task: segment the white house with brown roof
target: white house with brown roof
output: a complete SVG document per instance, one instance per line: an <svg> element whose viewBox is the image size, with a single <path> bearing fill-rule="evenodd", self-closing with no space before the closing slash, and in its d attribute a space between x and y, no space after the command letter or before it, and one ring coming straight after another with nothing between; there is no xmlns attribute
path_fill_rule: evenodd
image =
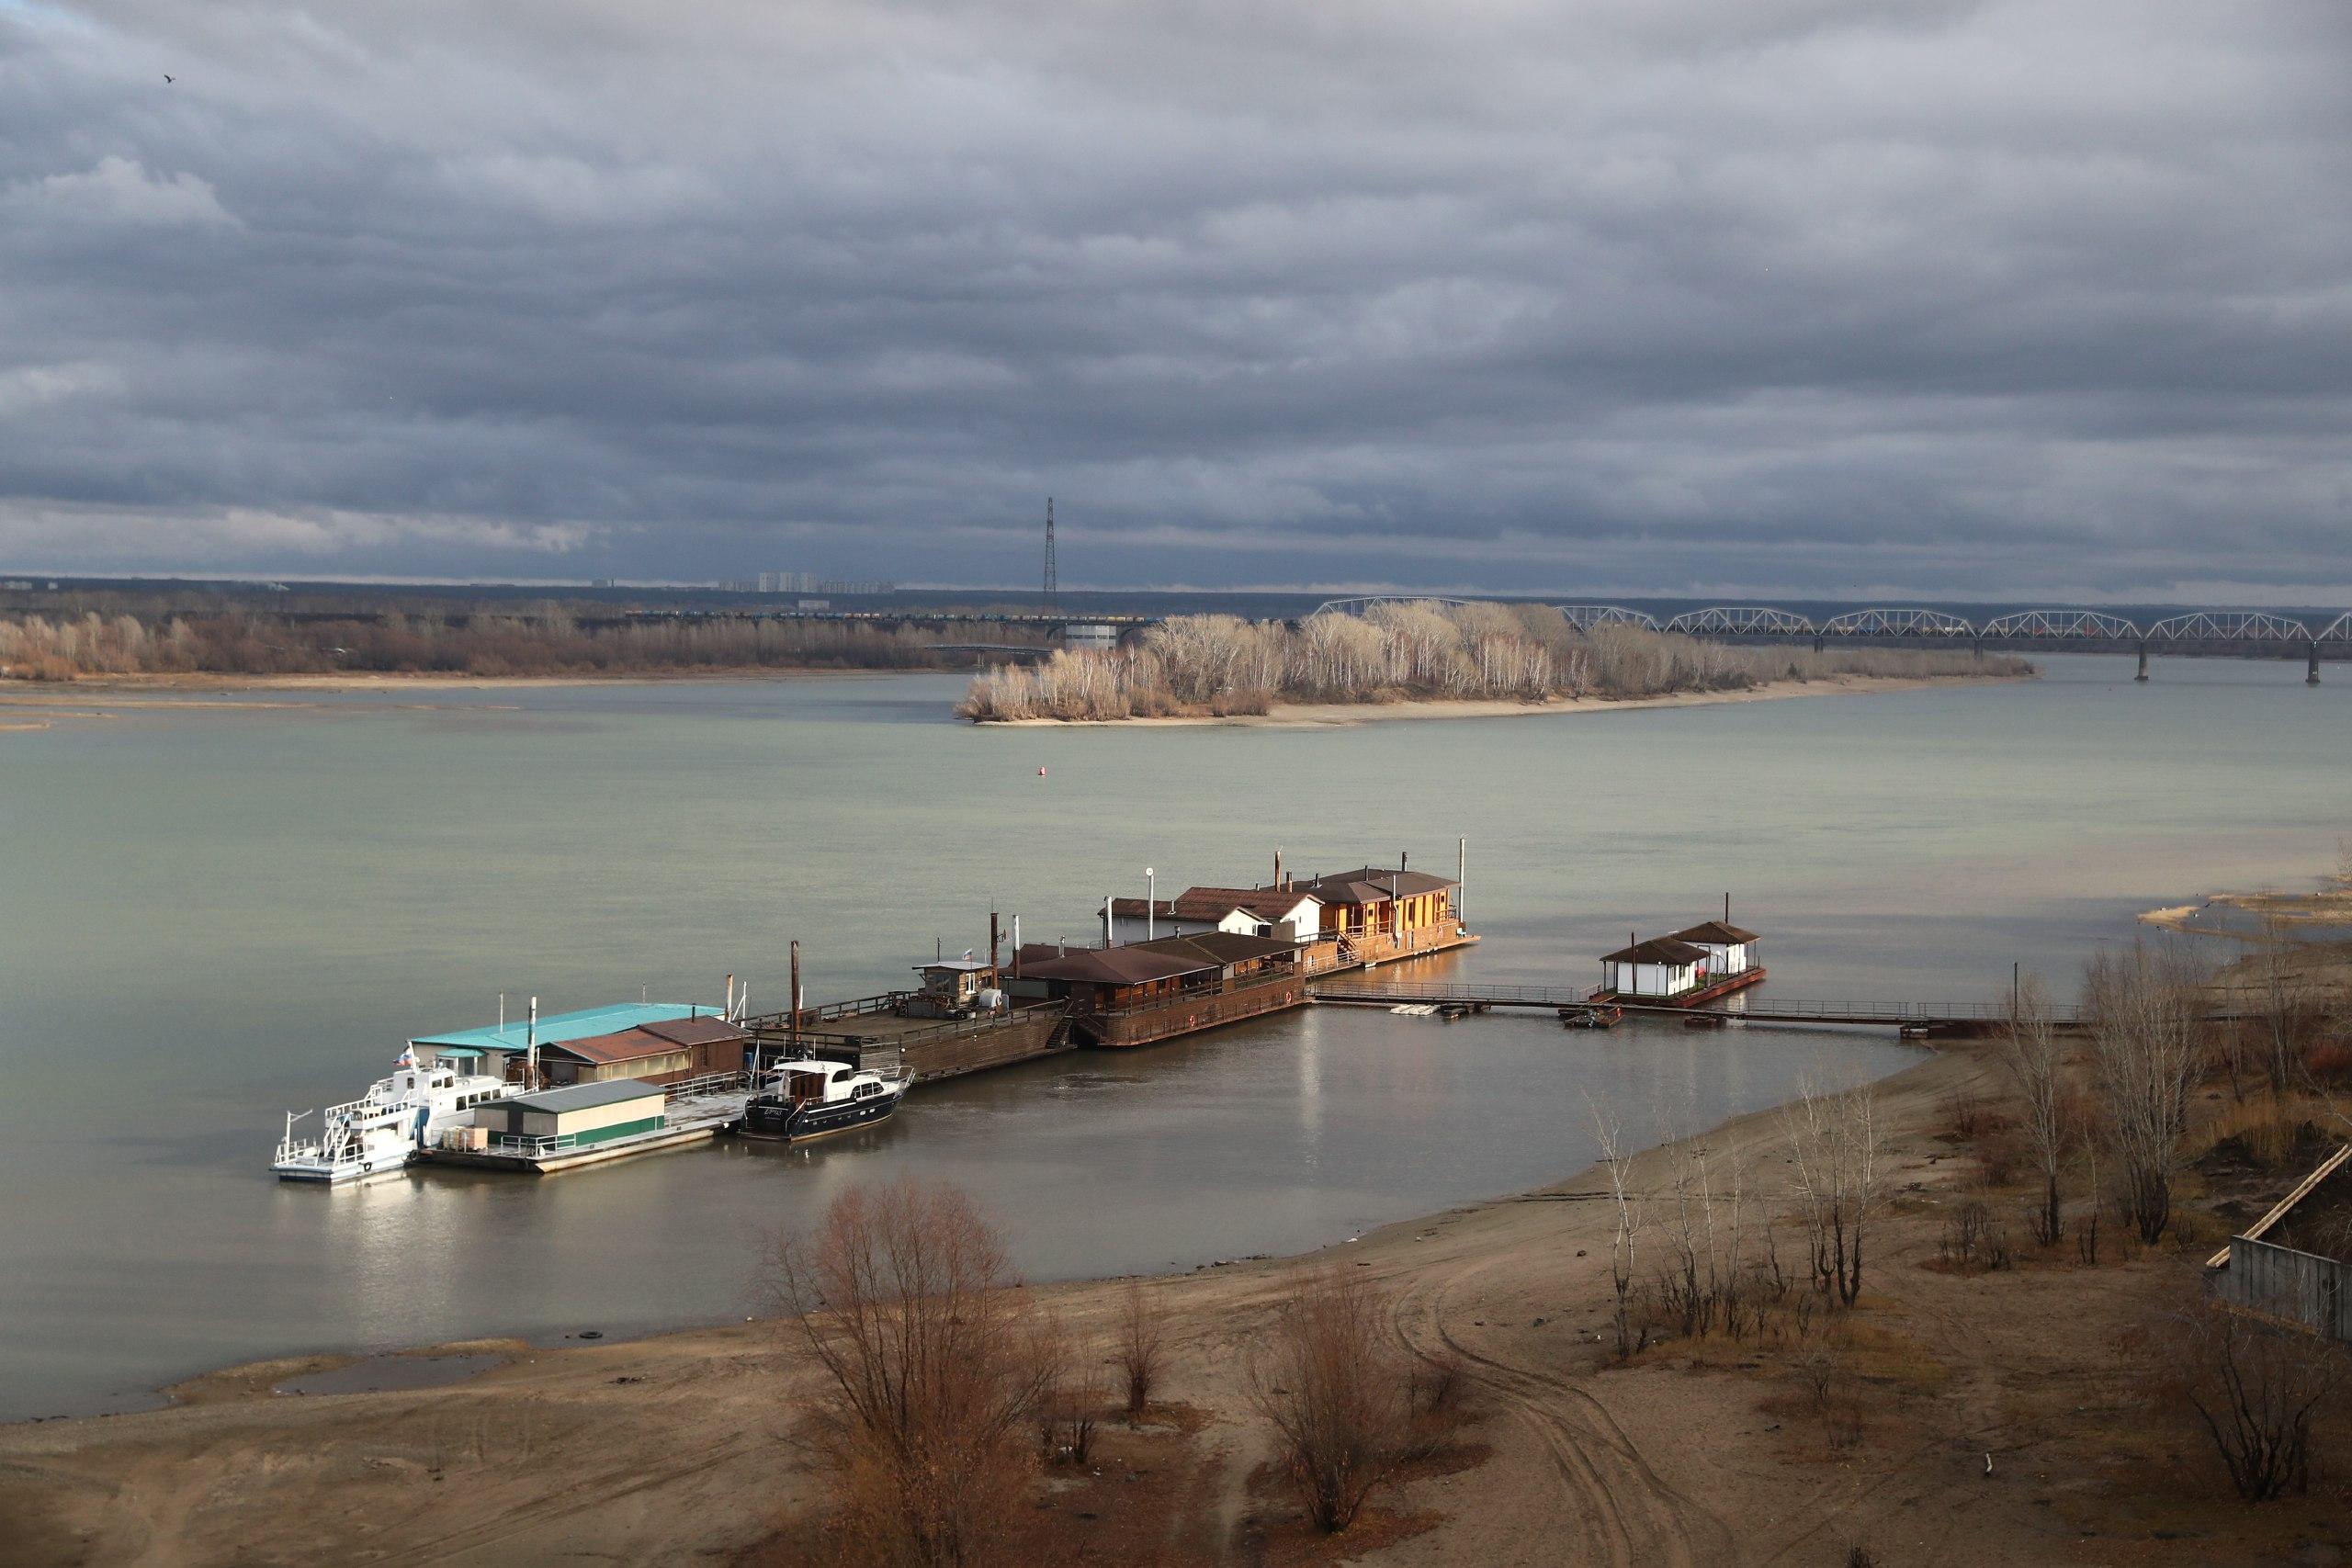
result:
<svg viewBox="0 0 2352 1568"><path fill-rule="evenodd" d="M1159 901L1147 916L1146 900L1136 898L1111 899L1111 945L1124 945L1155 937L1203 934L1215 931L1310 943L1320 934L1322 900L1300 889L1193 887L1171 899Z"/></svg>
<svg viewBox="0 0 2352 1568"><path fill-rule="evenodd" d="M1700 948L1706 953L1705 973L1712 978L1722 978L1742 973L1757 965L1754 945L1759 941L1758 934L1723 920L1713 920L1673 933L1673 939Z"/></svg>
<svg viewBox="0 0 2352 1568"><path fill-rule="evenodd" d="M1675 937L1661 937L1641 942L1602 956L1602 987L1626 998L1666 998L1697 988L1708 951Z"/></svg>

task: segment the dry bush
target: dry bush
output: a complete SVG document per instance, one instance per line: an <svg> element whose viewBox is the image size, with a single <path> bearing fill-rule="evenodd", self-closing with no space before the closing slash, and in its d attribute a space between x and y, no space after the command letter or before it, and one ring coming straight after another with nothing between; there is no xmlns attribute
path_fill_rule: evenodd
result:
<svg viewBox="0 0 2352 1568"><path fill-rule="evenodd" d="M1052 1374L1038 1401L1035 1413L1039 1434L1041 1456L1046 1463L1082 1466L1090 1462L1095 1428L1106 1402L1099 1371L1089 1368L1076 1371L1062 1371Z"/></svg>
<svg viewBox="0 0 2352 1568"><path fill-rule="evenodd" d="M2342 1347L2301 1330L2266 1323L2211 1301L2200 1301L2180 1321L2175 1356L2179 1394L2210 1438L2240 1497L2250 1503L2309 1490L2312 1425L2323 1413L2340 1400L2347 1384L2347 1357Z"/></svg>
<svg viewBox="0 0 2352 1568"><path fill-rule="evenodd" d="M1160 1380L1165 1353L1166 1313L1159 1300L1138 1280L1130 1282L1124 1295L1115 1357L1124 1382L1125 1408L1131 1423L1148 1409L1153 1390Z"/></svg>
<svg viewBox="0 0 2352 1568"><path fill-rule="evenodd" d="M1949 1270L1962 1273L2006 1269L2012 1264L2007 1235L1986 1203L1978 1198L1965 1201L1946 1222L1939 1240L1939 1261Z"/></svg>
<svg viewBox="0 0 2352 1568"><path fill-rule="evenodd" d="M1055 1382L1047 1328L1010 1270L1001 1237L956 1188L904 1179L885 1186L851 1188L833 1201L812 1234L777 1243L768 1280L775 1301L831 1380L815 1438L834 1475L841 1536L885 1563L929 1566L974 1562L1019 1513L1035 1472L1035 1454L1023 1436Z"/></svg>
<svg viewBox="0 0 2352 1568"><path fill-rule="evenodd" d="M1332 1268L1304 1274L1248 1369L1250 1406L1273 1428L1278 1465L1297 1491L1311 1524L1329 1533L1345 1531L1373 1493L1390 1480L1419 1447L1408 1382L1389 1349L1385 1329L1387 1304L1377 1290L1351 1272Z"/></svg>

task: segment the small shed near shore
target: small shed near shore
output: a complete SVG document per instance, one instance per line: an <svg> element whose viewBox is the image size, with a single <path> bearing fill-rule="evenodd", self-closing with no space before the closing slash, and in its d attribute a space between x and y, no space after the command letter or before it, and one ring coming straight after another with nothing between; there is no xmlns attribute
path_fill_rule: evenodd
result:
<svg viewBox="0 0 2352 1568"><path fill-rule="evenodd" d="M666 1125L666 1099L662 1087L637 1080L620 1079L539 1091L488 1102L475 1111L477 1124L488 1127L494 1136L570 1139L571 1147L584 1146L636 1134L659 1130Z"/></svg>
<svg viewBox="0 0 2352 1568"><path fill-rule="evenodd" d="M1675 937L1661 937L1637 942L1602 956L1602 987L1622 996L1660 998L1670 998L1696 988L1708 950Z"/></svg>

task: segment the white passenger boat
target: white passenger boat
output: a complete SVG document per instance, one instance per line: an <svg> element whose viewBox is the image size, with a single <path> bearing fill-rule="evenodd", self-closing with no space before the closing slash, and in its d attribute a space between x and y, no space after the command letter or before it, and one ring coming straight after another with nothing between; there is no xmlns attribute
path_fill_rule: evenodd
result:
<svg viewBox="0 0 2352 1568"><path fill-rule="evenodd" d="M459 1072L444 1062L420 1064L413 1047L403 1050L392 1075L374 1084L361 1099L324 1109L316 1136L298 1138L295 1124L311 1112L289 1113L272 1168L281 1179L339 1185L398 1172L449 1128L471 1124L473 1107L522 1090L496 1077Z"/></svg>

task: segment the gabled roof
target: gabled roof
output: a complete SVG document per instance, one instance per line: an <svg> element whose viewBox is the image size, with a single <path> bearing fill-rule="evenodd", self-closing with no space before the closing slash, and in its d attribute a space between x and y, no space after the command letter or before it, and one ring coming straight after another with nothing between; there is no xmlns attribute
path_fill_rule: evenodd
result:
<svg viewBox="0 0 2352 1568"><path fill-rule="evenodd" d="M1673 937L1658 937L1603 955L1602 962L1682 965L1694 963L1708 956L1704 950Z"/></svg>
<svg viewBox="0 0 2352 1568"><path fill-rule="evenodd" d="M1217 931L1175 936L1128 945L1136 949L1163 953L1175 956L1198 956L1220 966L1295 952L1300 943L1284 939Z"/></svg>
<svg viewBox="0 0 2352 1568"><path fill-rule="evenodd" d="M665 1004L620 1004L539 1017L537 1027L537 1043L544 1045L622 1032L649 1023L718 1014L722 1010L707 1005ZM514 1019L501 1026L487 1026L413 1038L412 1043L421 1046L469 1046L520 1053L526 1048L531 1032L527 1019Z"/></svg>
<svg viewBox="0 0 2352 1568"><path fill-rule="evenodd" d="M1309 880L1294 885L1298 891L1311 893L1327 905L1363 905L1388 900L1393 895L1403 898L1455 887L1453 880L1421 873L1368 866L1351 872Z"/></svg>
<svg viewBox="0 0 2352 1568"><path fill-rule="evenodd" d="M1103 948L1063 948L1050 945L1023 947L1020 962L1021 978L1054 979L1115 986L1134 985L1216 970L1220 962L1196 953L1181 954L1154 951L1160 943Z"/></svg>
<svg viewBox="0 0 2352 1568"><path fill-rule="evenodd" d="M1752 942L1759 940L1758 933L1718 920L1712 920L1674 933L1676 939L1690 942L1723 945Z"/></svg>
<svg viewBox="0 0 2352 1568"><path fill-rule="evenodd" d="M1322 903L1321 897L1304 888L1233 888L1204 886L1189 888L1174 901L1175 912L1181 917L1188 917L1193 909L1216 909L1217 918L1237 908L1268 921L1288 916L1303 903Z"/></svg>

